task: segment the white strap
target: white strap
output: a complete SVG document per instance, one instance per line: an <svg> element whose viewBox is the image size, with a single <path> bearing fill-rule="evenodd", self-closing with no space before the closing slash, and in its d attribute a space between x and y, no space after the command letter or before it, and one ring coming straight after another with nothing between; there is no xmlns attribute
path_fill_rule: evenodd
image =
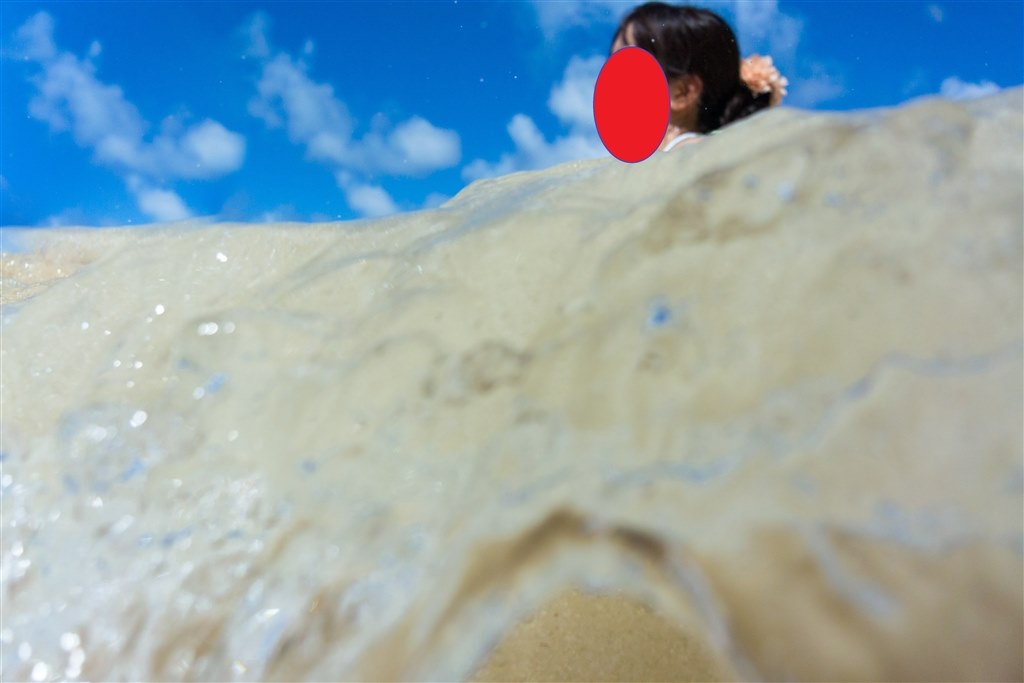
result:
<svg viewBox="0 0 1024 683"><path fill-rule="evenodd" d="M671 140L668 144L663 151L668 152L669 151L678 144L688 139L700 137L698 133L692 132L686 132Z"/></svg>

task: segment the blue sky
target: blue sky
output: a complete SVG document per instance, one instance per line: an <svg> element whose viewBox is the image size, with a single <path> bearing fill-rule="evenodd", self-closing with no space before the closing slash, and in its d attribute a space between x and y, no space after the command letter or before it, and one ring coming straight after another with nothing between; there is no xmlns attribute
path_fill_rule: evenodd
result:
<svg viewBox="0 0 1024 683"><path fill-rule="evenodd" d="M594 0L359 2L5 2L0 4L0 226L27 226L139 224L195 217L244 222L346 220L437 206L475 179L607 154L596 135L591 108L593 86L618 19L637 3ZM919 96L974 97L1024 82L1024 1L919 2L726 0L699 4L719 11L737 31L742 54L770 54L791 83L785 105L818 110L846 110L895 105Z"/></svg>

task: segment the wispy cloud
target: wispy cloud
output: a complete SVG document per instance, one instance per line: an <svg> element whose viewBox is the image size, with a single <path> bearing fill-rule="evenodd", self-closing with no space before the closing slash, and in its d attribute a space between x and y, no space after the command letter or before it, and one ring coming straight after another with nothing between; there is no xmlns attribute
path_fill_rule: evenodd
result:
<svg viewBox="0 0 1024 683"><path fill-rule="evenodd" d="M845 79L841 71L837 70L831 70L821 64L816 63L809 66L802 75L790 79L789 93L786 99L786 104L799 107L812 107L841 96L846 92Z"/></svg>
<svg viewBox="0 0 1024 683"><path fill-rule="evenodd" d="M336 98L332 85L315 83L306 75L304 66L285 54L281 54L263 64L261 76L256 85L258 95L249 102L249 113L261 119L271 128L285 128L291 141L305 146L310 158L316 160L335 160L343 158L347 154L354 125L346 106Z"/></svg>
<svg viewBox="0 0 1024 683"><path fill-rule="evenodd" d="M339 180L339 185L344 191L346 200L351 208L365 217L377 217L389 215L398 212L398 207L388 192L384 190L381 186L353 181Z"/></svg>
<svg viewBox="0 0 1024 683"><path fill-rule="evenodd" d="M800 53L800 46L806 26L804 20L781 9L778 0L730 0L721 5L721 9L733 18L743 57L753 54L770 55L782 73L789 81L788 94L785 101L787 105L802 107L812 107L839 97L846 91L844 70L835 64L828 66L809 55Z"/></svg>
<svg viewBox="0 0 1024 683"><path fill-rule="evenodd" d="M784 12L779 8L778 0L734 0L730 5L735 21L738 41L745 55L752 53L770 54L775 62L787 68L794 68L796 61L796 53L804 28L804 22L800 19Z"/></svg>
<svg viewBox="0 0 1024 683"><path fill-rule="evenodd" d="M539 26L546 40L552 40L558 33L574 27L586 27L596 23L613 25L635 4L616 0L534 0L533 5L537 15Z"/></svg>
<svg viewBox="0 0 1024 683"><path fill-rule="evenodd" d="M940 87L940 94L944 97L955 100L963 100L980 98L995 94L1000 91L1000 86L993 82L989 81L983 81L976 83L967 82L955 76L951 76L943 80Z"/></svg>
<svg viewBox="0 0 1024 683"><path fill-rule="evenodd" d="M339 98L331 84L314 80L309 74L309 67L304 58L273 50L267 37L268 20L264 14L255 14L243 29L248 39L247 55L261 59L261 72L256 84L256 95L250 102L248 111L271 128L283 128L291 141L304 147L308 159L324 164L334 173L350 207L364 216L377 216L398 211L399 207L382 186L367 182L366 178L381 175L420 177L458 164L461 157L461 141L457 132L439 127L420 116L413 116L393 126L379 116L371 130L356 138L354 120L343 100ZM302 54L307 58L313 51L313 44L308 40Z"/></svg>
<svg viewBox="0 0 1024 683"><path fill-rule="evenodd" d="M936 4L929 4L927 7L927 11L934 22L939 23L943 22L944 18L944 11L942 7Z"/></svg>
<svg viewBox="0 0 1024 683"><path fill-rule="evenodd" d="M256 13L250 17L242 29L247 34L247 47L245 55L264 59L270 57L271 52L267 35L269 28L269 22L267 16L262 13Z"/></svg>
<svg viewBox="0 0 1024 683"><path fill-rule="evenodd" d="M424 208L430 209L439 207L451 199L449 195L434 192L429 194L424 201Z"/></svg>
<svg viewBox="0 0 1024 683"><path fill-rule="evenodd" d="M552 87L547 103L550 110L564 124L568 125L577 132L593 132L594 127L593 110L593 97L596 80L605 61L604 57L595 55L585 59L577 56L572 58L564 71L562 80Z"/></svg>
<svg viewBox="0 0 1024 683"><path fill-rule="evenodd" d="M497 161L491 162L481 159L474 160L463 169L463 178L468 181L520 171L545 168L567 161L602 157L609 155L597 135L592 116L592 102L595 83L604 61L602 55L587 58L573 57L567 66L560 81L552 87L548 102L549 109L569 129L568 133L549 142L531 117L523 113L515 114L507 125L507 131L514 145L514 151L503 154Z"/></svg>
<svg viewBox="0 0 1024 683"><path fill-rule="evenodd" d="M929 80L927 70L921 66L917 66L912 69L904 81L901 90L901 96L908 97L918 95L927 89Z"/></svg>
<svg viewBox="0 0 1024 683"><path fill-rule="evenodd" d="M103 51L99 42L93 41L85 59L59 49L54 40L54 21L47 12L39 12L24 23L16 33L20 56L41 69L29 78L37 91L29 103L29 115L45 123L54 131L68 131L79 146L93 150L94 161L119 173L135 195L140 211L156 220L173 220L191 215L183 201L171 189L161 186L172 180L214 178L237 170L244 163L245 138L210 118L188 126L176 117L166 117L157 136L146 139L148 124L118 86L102 82L97 76L97 68L93 61Z"/></svg>
<svg viewBox="0 0 1024 683"><path fill-rule="evenodd" d="M136 193L139 206L142 211L156 220L164 222L181 220L190 217L191 213L177 194L169 190L140 188Z"/></svg>

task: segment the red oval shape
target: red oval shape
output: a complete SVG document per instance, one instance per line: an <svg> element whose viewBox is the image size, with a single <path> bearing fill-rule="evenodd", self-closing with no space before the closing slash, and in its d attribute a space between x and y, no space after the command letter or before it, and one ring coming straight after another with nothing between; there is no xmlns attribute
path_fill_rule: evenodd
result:
<svg viewBox="0 0 1024 683"><path fill-rule="evenodd" d="M602 68L597 80L594 93L594 117L599 136L610 153L619 160L630 163L642 161L651 156L663 142L669 122L669 91L666 77L658 62L648 51L630 45L613 53Z"/></svg>

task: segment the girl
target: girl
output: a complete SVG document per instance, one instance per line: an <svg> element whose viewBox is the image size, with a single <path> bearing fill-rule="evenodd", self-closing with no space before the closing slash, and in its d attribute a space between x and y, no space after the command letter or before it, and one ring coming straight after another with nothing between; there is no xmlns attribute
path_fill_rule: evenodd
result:
<svg viewBox="0 0 1024 683"><path fill-rule="evenodd" d="M699 140L701 136L765 108L779 104L786 93L787 82L774 67L770 57L751 56L741 62L735 34L723 19L709 10L685 6L674 6L658 2L650 2L635 8L623 18L613 38L611 53L626 46L638 46L650 52L660 64L668 80L670 96L670 122L660 149L667 151L678 145Z"/></svg>

